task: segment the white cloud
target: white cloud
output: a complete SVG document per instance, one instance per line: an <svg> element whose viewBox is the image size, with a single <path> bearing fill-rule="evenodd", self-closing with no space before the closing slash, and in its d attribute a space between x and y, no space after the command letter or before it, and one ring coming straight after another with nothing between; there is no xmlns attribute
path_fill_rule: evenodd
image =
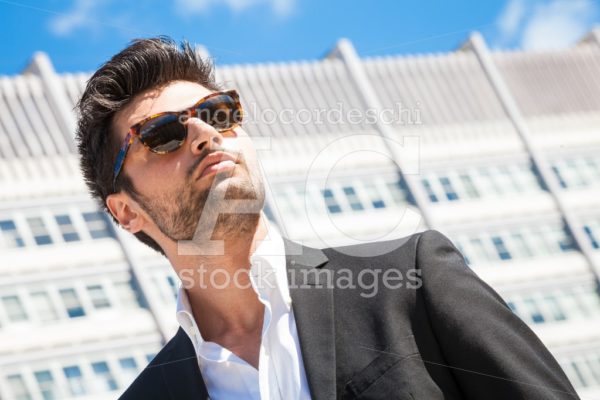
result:
<svg viewBox="0 0 600 400"><path fill-rule="evenodd" d="M208 14L211 9L220 6L225 6L235 13L239 13L249 8L261 5L265 5L271 8L276 15L280 17L288 17L292 12L295 5L295 0L175 0L175 4L177 13L184 16L194 14Z"/></svg>
<svg viewBox="0 0 600 400"><path fill-rule="evenodd" d="M51 32L59 36L66 36L70 34L76 29L87 26L92 23L91 18L94 12L97 2L96 3L92 0L76 0L72 10L54 17L49 22L49 27Z"/></svg>
<svg viewBox="0 0 600 400"><path fill-rule="evenodd" d="M512 45L528 50L556 49L571 45L591 29L599 13L598 4L593 0L510 0L497 19L498 36L493 41L493 45L502 47Z"/></svg>
<svg viewBox="0 0 600 400"><path fill-rule="evenodd" d="M556 0L548 4L544 4L536 5L533 15L523 32L521 44L524 49L548 49L566 47L581 38L591 27L594 21L594 17L597 12L597 4L589 0Z"/></svg>
<svg viewBox="0 0 600 400"><path fill-rule="evenodd" d="M526 7L524 0L510 0L498 18L497 23L502 35L507 38L512 38L516 33L525 15Z"/></svg>

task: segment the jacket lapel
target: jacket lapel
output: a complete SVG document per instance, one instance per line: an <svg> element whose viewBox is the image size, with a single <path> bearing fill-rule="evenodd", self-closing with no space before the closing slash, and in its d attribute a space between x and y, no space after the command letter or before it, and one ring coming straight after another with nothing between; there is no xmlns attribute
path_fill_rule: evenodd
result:
<svg viewBox="0 0 600 400"><path fill-rule="evenodd" d="M208 399L208 393L199 369L198 363L193 345L181 327L173 339L171 350L165 359L162 363L161 367L169 395L171 400L204 400Z"/></svg>
<svg viewBox="0 0 600 400"><path fill-rule="evenodd" d="M286 251L286 261L292 306L296 323L305 370L312 398L317 399L336 399L335 343L332 275L330 270L318 268L329 260L321 250L301 245L283 237Z"/></svg>

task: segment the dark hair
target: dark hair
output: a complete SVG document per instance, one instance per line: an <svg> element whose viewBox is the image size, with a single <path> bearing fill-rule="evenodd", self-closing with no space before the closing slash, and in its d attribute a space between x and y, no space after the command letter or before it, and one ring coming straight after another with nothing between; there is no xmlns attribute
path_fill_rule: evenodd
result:
<svg viewBox="0 0 600 400"><path fill-rule="evenodd" d="M203 60L187 41L182 41L179 45L166 35L153 38L133 40L128 46L100 67L87 82L86 87L77 105L78 119L76 138L83 176L93 198L98 201L100 208L109 213L106 204L106 197L113 192L112 182L114 165L120 144L118 135L111 129L115 113L131 102L135 96L146 90L160 88L172 81L183 80L198 83L211 90L220 90L215 82L213 64L209 61ZM115 190L123 190L138 199L131 180L123 170L117 181ZM137 239L164 255L164 250L148 235L141 231L135 234Z"/></svg>

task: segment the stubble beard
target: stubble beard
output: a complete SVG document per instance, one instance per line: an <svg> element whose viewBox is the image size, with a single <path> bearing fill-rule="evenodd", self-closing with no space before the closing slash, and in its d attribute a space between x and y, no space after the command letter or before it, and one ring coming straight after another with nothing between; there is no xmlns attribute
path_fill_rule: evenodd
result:
<svg viewBox="0 0 600 400"><path fill-rule="evenodd" d="M255 232L265 200L264 184L257 168L250 169L242 158L233 170L226 170L215 173L210 185L205 188L198 188L198 183L189 178L176 190L153 199L141 199L140 204L154 221L161 232L173 241L202 239L215 240L223 240ZM255 205L250 213L240 213L234 203L226 200L251 200ZM206 207L210 196L217 196L215 202L219 204L218 208ZM205 226L200 224L200 220L211 222L216 220L215 226Z"/></svg>

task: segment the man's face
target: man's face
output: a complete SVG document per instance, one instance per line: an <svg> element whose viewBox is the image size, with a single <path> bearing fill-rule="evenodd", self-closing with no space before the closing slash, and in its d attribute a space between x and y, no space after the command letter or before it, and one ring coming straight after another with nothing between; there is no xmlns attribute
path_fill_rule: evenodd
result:
<svg viewBox="0 0 600 400"><path fill-rule="evenodd" d="M137 194L132 196L158 229L171 240L192 240L201 217L206 221L217 221L216 227L202 225L198 233L210 239L213 232L222 237L227 234L235 234L248 225L248 219L255 221L264 203L264 188L255 151L248 135L240 127L220 133L211 126L195 118L187 120L188 131L187 138L179 149L167 154L156 154L146 148L136 139L130 148L125 161L122 172L130 178ZM130 103L116 114L112 125L121 144L131 126L150 115L165 111L180 111L191 106L212 92L199 84L185 81L175 81L162 88L141 93ZM219 150L235 158L235 164L228 162L219 164L220 169L212 167L209 172L203 168L207 161L201 163L210 154L218 155ZM255 200L254 215L236 213L240 208L226 199L241 200ZM211 199L205 208L210 196L221 200L215 202Z"/></svg>

